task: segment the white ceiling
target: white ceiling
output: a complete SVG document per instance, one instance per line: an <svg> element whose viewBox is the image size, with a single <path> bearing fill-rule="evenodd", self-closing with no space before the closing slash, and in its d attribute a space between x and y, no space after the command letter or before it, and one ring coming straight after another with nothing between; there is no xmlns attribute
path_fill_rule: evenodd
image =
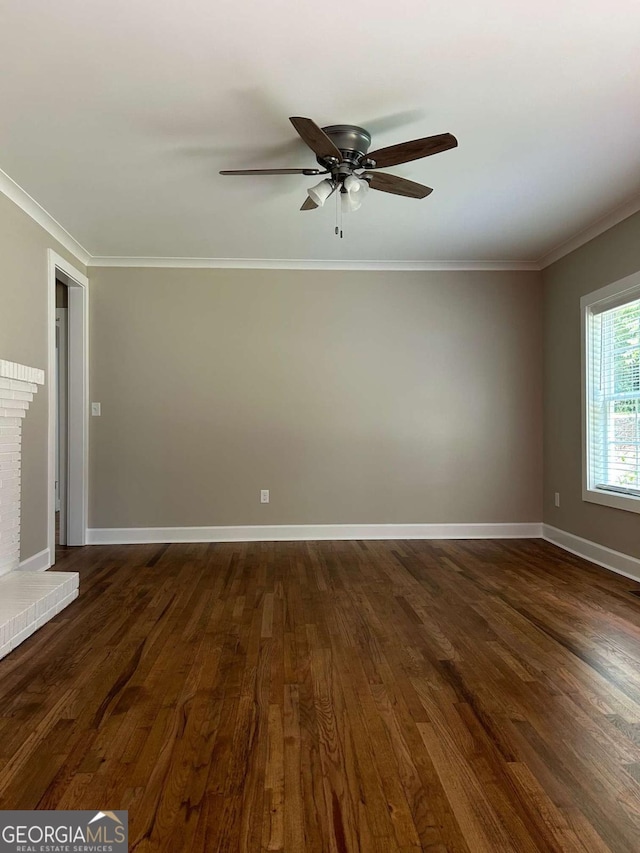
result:
<svg viewBox="0 0 640 853"><path fill-rule="evenodd" d="M438 2L419 0L301 3L297 0L28 0L4 0L0 6L0 166L95 256L413 261L535 260L640 192L640 3L636 0L501 0ZM218 176L219 168L314 167L314 156L296 137L288 115L311 116L318 124L357 123L375 130L372 148L446 131L458 136L459 148L388 170L435 188L425 201L371 192L362 208L345 219L345 240L334 237L334 205L307 213L297 211L314 179L300 176L250 178Z"/></svg>

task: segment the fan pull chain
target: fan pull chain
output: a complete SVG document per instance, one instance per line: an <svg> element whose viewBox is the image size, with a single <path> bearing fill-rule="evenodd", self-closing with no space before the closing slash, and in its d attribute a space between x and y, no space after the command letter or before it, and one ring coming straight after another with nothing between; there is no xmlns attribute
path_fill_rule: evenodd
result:
<svg viewBox="0 0 640 853"><path fill-rule="evenodd" d="M338 236L339 234L339 226L338 222L339 216L339 193L337 190L335 193L336 200L335 217L336 224L335 227L335 235Z"/></svg>

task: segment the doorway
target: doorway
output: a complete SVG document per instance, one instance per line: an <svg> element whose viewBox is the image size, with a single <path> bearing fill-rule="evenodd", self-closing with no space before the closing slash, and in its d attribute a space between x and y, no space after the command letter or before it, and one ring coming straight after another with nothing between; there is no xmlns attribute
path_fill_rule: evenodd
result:
<svg viewBox="0 0 640 853"><path fill-rule="evenodd" d="M55 545L84 545L86 541L88 497L88 278L56 253L49 249L49 353L48 362L49 406L48 546L50 565L55 564Z"/></svg>
<svg viewBox="0 0 640 853"><path fill-rule="evenodd" d="M55 534L55 545L67 545L67 526L68 510L67 503L68 455L67 451L68 445L68 320L67 316L68 304L67 286L56 276L56 374L57 388L56 411L56 444L55 511L56 515Z"/></svg>

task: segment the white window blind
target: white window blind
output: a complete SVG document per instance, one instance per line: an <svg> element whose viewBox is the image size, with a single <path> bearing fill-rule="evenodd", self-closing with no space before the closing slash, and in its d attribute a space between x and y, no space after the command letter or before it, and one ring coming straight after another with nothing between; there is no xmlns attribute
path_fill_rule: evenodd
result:
<svg viewBox="0 0 640 853"><path fill-rule="evenodd" d="M588 488L618 494L640 497L640 296L635 299L602 310L592 309L588 324L587 430L588 452Z"/></svg>

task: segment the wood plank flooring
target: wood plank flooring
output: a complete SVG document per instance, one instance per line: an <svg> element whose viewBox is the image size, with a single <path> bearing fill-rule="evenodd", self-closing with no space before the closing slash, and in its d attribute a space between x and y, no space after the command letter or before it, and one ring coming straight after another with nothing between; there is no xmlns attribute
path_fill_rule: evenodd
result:
<svg viewBox="0 0 640 853"><path fill-rule="evenodd" d="M548 851L637 853L640 849L640 599L630 592L640 584L615 576L539 540L506 541L256 543L98 547L60 550L58 569L80 571L81 598L0 663L0 808L129 809L131 851L270 851L342 853Z"/></svg>

